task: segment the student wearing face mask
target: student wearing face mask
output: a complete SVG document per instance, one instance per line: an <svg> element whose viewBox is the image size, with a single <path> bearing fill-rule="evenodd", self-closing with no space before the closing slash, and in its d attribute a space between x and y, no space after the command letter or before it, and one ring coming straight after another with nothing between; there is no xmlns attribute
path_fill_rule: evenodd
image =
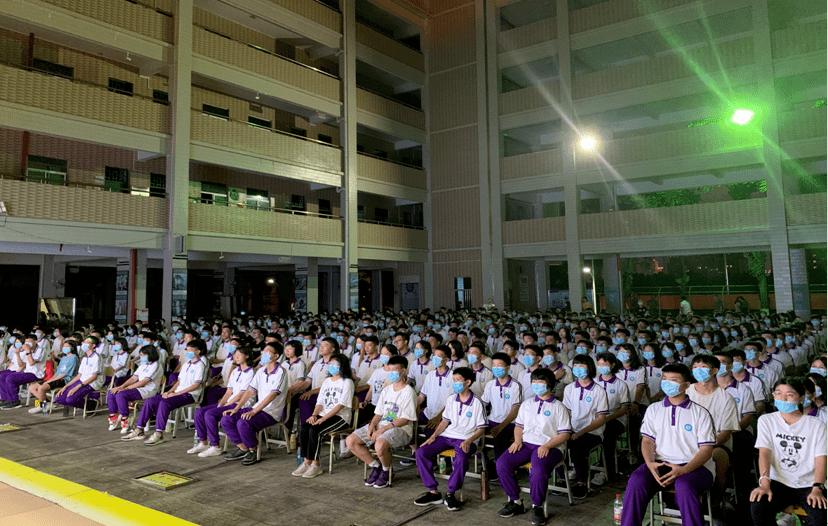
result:
<svg viewBox="0 0 828 526"><path fill-rule="evenodd" d="M523 398L523 390L521 384L509 375L509 357L504 353L496 353L492 358L492 374L494 379L485 385L481 401L491 406L488 423L493 440L494 457L495 461L502 455L513 441L514 433L514 426L513 422L516 417ZM494 470L487 469L489 476L493 481ZM489 462L487 455L483 460Z"/></svg>
<svg viewBox="0 0 828 526"><path fill-rule="evenodd" d="M413 380L415 392L419 393L423 386L427 374L434 369L431 359L431 347L427 340L419 340L414 345L413 353L416 359L411 363L408 372L408 378Z"/></svg>
<svg viewBox="0 0 828 526"><path fill-rule="evenodd" d="M817 418L825 424L827 419L825 399L826 383L826 379L818 374L809 373L803 381L808 391L806 398L803 402L803 414Z"/></svg>
<svg viewBox="0 0 828 526"><path fill-rule="evenodd" d="M769 391L770 386L774 385L784 374L778 361L774 361L768 357L764 350L764 344L758 340L746 342L744 348L745 356L746 360L745 367L750 374L759 378Z"/></svg>
<svg viewBox="0 0 828 526"><path fill-rule="evenodd" d="M81 348L84 354L81 358L76 376L65 385L56 395L54 401L55 403L69 407L83 408L85 399L88 394L101 388L104 384L103 365L103 358L97 353L95 349L99 342L95 336L89 336L83 342Z"/></svg>
<svg viewBox="0 0 828 526"><path fill-rule="evenodd" d="M389 472L392 460L391 450L403 447L411 441L413 430L413 423L417 418L416 394L406 381L407 375L408 360L398 355L390 357L386 366L388 384L378 396L370 423L356 429L346 440L347 448L373 469L364 484L376 488L383 488L389 485ZM376 461L367 448L373 446L377 454Z"/></svg>
<svg viewBox="0 0 828 526"><path fill-rule="evenodd" d="M681 513L682 523L688 526L703 526L705 522L699 497L713 485L714 466L711 457L715 438L712 418L707 410L691 401L686 394L692 377L688 367L682 364L667 364L662 371L662 390L666 395L664 401L651 406L643 418L641 448L644 464L638 467L631 475L625 492L621 526L641 526L648 504L657 492L674 486L676 502Z"/></svg>
<svg viewBox="0 0 828 526"><path fill-rule="evenodd" d="M356 426L360 427L366 424L372 419L376 406L374 402L378 399L388 380L388 372L390 371L389 362L393 356L398 356L398 352L395 345L387 344L382 347L379 357L382 365L379 369L374 370L367 382L368 390L364 400L360 404L360 419ZM365 409L363 417L363 409Z"/></svg>
<svg viewBox="0 0 828 526"><path fill-rule="evenodd" d="M153 346L142 347L139 353L138 365L134 374L127 378L125 382L119 386L110 389L107 396L109 412L109 431L120 428L121 434L126 434L128 430L128 421L132 403L139 400L143 400L156 395L160 389L163 378L163 369L159 363L157 350Z"/></svg>
<svg viewBox="0 0 828 526"><path fill-rule="evenodd" d="M0 409L5 410L14 409L22 406L19 400L19 387L42 379L45 375L45 369L47 358L45 348L37 346L37 336L29 335L23 343L17 338L14 343L14 356L16 363L16 368L7 369L0 377L0 396L4 402L0 405Z"/></svg>
<svg viewBox="0 0 828 526"><path fill-rule="evenodd" d="M453 371L451 388L454 394L450 395L446 401L441 421L433 433L418 449L416 455L418 471L424 485L429 491L416 499L414 503L419 506L426 506L444 501L448 511L459 511L461 504L454 494L462 488L470 458L476 453L478 439L486 432L486 413L482 403L469 389L474 379L473 371L466 367L460 367ZM452 448L455 453L452 472L447 485L448 491L444 499L438 489L438 484L433 474L434 463L438 454Z"/></svg>
<svg viewBox="0 0 828 526"><path fill-rule="evenodd" d="M756 447L759 451L759 486L750 493L751 513L754 526L772 526L777 524L776 515L790 505L800 506L806 513L805 525L810 526L821 526L826 524L826 495L825 491L826 469L826 425L818 419L803 414L800 407L807 392L803 382L798 378L785 378L776 383L773 390L774 404L778 411L764 415L758 419Z"/></svg>
<svg viewBox="0 0 828 526"><path fill-rule="evenodd" d="M524 508L515 474L516 469L531 461L530 481L529 479L532 508L532 525L542 525L547 521L543 508L547 495L548 481L555 466L562 460L565 453L565 444L573 432L568 411L552 394L555 382L553 374L547 369L538 369L532 373L532 397L523 402L517 411L514 435L514 443L497 459L497 474L508 500L506 504L499 512L499 516L505 518L524 513Z"/></svg>
<svg viewBox="0 0 828 526"><path fill-rule="evenodd" d="M485 385L494 378L492 371L484 365L484 359L488 359L491 364L491 360L485 354L485 346L482 342L476 341L470 345L466 357L470 364L470 368L475 375L475 380L472 385L471 389L475 396L481 397L484 391Z"/></svg>
<svg viewBox="0 0 828 526"><path fill-rule="evenodd" d="M67 381L75 376L79 365L79 359L77 355L77 346L76 342L69 340L63 340L61 347L61 358L54 375L47 381L30 384L29 391L41 404L28 410L32 414L40 413L47 415L49 411L49 405L46 401L46 393L54 389L62 389L67 383Z"/></svg>
<svg viewBox="0 0 828 526"><path fill-rule="evenodd" d="M609 479L613 478L615 462L611 460L615 458L617 440L626 430L627 416L631 403L631 397L627 384L615 375L621 365L612 353L606 352L599 355L596 367L597 372L596 381L603 388L607 395L608 405L608 412L602 441L608 461L607 466L607 475L599 471L592 479L592 484L599 486L604 484Z"/></svg>
<svg viewBox="0 0 828 526"><path fill-rule="evenodd" d="M523 399L529 399L532 395L532 386L531 373L540 368L543 355L540 349L537 345L529 345L524 349L524 353L521 359L525 369L521 371L517 379L523 389Z"/></svg>

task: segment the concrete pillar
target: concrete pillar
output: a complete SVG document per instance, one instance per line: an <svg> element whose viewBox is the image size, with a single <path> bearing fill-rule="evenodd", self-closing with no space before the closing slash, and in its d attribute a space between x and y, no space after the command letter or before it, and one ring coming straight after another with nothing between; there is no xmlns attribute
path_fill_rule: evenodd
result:
<svg viewBox="0 0 828 526"><path fill-rule="evenodd" d="M382 300L382 270L371 270L371 299L373 310L381 310Z"/></svg>
<svg viewBox="0 0 828 526"><path fill-rule="evenodd" d="M222 266L224 275L223 288L221 302L221 314L222 318L227 319L231 318L233 314L233 298L235 291L235 268L223 262Z"/></svg>
<svg viewBox="0 0 828 526"><path fill-rule="evenodd" d="M135 302L134 304L136 311L147 309L147 249L133 249L135 257L133 259L134 263L134 267L130 268L130 272L134 273L135 293Z"/></svg>
<svg viewBox="0 0 828 526"><path fill-rule="evenodd" d="M340 73L343 95L342 118L344 119L340 127L342 145L341 149L344 175L341 196L341 207L344 223L344 242L343 257L340 263L341 279L340 309L358 309L358 228L357 205L358 196L357 175L357 111L356 96L357 92L356 81L356 27L355 2L342 2L343 48L340 57Z"/></svg>
<svg viewBox="0 0 828 526"><path fill-rule="evenodd" d="M308 308L307 306L308 294L307 286L308 278L308 269L306 264L297 264L295 268L294 279L294 297L295 301L294 306L294 310L298 312L307 312Z"/></svg>
<svg viewBox="0 0 828 526"><path fill-rule="evenodd" d="M318 258L309 257L307 265L307 311L315 314L319 314L319 281Z"/></svg>
<svg viewBox="0 0 828 526"><path fill-rule="evenodd" d="M543 259L534 261L534 276L536 295L536 303L539 310L544 311L549 308L548 299L548 288L549 290L547 263Z"/></svg>
<svg viewBox="0 0 828 526"><path fill-rule="evenodd" d="M794 308L797 315L805 320L809 319L811 313L810 302L809 285L807 267L806 249L802 248L790 249L790 263L792 283L792 296ZM777 292L776 299L778 305L779 303L779 296Z"/></svg>
<svg viewBox="0 0 828 526"><path fill-rule="evenodd" d="M186 284L187 252L190 134L192 70L192 48L193 0L177 0L174 4L175 46L173 48L173 63L170 68L170 97L172 116L172 136L168 143L168 153L166 166L169 207L169 227L163 254L162 315L165 320L170 321L175 312L186 311L186 286L183 291L174 289L181 287L182 276Z"/></svg>
<svg viewBox="0 0 828 526"><path fill-rule="evenodd" d="M502 223L503 219L501 189L500 162L503 138L500 132L498 103L501 90L501 76L498 72L497 62L498 46L497 40L500 28L500 18L496 0L484 0L486 20L486 67L482 68L486 73L487 86L488 150L488 160L489 184L481 187L481 195L488 190L488 210L481 210L482 218L489 214L491 234L490 239L491 277L492 289L491 296L484 295L481 299L484 305L488 303L489 297L494 298L494 304L500 309L504 308L505 292L505 261L503 254Z"/></svg>
<svg viewBox="0 0 828 526"><path fill-rule="evenodd" d="M57 297L57 290L55 283L58 279L55 275L55 257L51 255L43 255L43 261L40 267L40 298L52 298Z"/></svg>
<svg viewBox="0 0 828 526"><path fill-rule="evenodd" d="M618 314L622 314L622 299L621 282L617 255L603 259L603 269L604 291L606 306L606 310L611 313ZM596 312L599 312L600 306L596 305Z"/></svg>

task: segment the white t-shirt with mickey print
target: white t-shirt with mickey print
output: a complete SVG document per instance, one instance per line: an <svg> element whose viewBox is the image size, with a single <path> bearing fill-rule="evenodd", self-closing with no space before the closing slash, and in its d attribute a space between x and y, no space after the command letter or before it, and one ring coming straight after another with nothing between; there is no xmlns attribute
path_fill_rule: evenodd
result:
<svg viewBox="0 0 828 526"><path fill-rule="evenodd" d="M756 448L765 448L771 450L770 478L792 488L810 488L814 483L815 464L819 457L826 457L826 425L817 418L805 415L792 425L788 425L779 412L764 414L759 418L757 428Z"/></svg>

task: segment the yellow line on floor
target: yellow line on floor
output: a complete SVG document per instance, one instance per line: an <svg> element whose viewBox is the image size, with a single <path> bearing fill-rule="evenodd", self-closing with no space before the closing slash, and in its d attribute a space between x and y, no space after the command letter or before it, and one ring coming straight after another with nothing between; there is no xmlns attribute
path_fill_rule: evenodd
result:
<svg viewBox="0 0 828 526"><path fill-rule="evenodd" d="M176 526L197 526L190 522L107 494L36 470L5 459L0 459L0 481L18 489L50 501L87 518L109 525L138 526L151 525Z"/></svg>

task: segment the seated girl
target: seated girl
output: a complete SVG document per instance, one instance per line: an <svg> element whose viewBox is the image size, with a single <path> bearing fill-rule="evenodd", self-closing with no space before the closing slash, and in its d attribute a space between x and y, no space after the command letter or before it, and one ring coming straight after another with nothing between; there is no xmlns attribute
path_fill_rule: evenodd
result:
<svg viewBox="0 0 828 526"><path fill-rule="evenodd" d="M296 341L291 340L286 343L284 347L284 361L280 364L287 374L288 392L287 396L290 401L292 410L290 415L287 415L286 425L287 429L292 430L294 417L299 403L299 396L303 390L304 382L306 378L306 365L303 359L303 345Z"/></svg>
<svg viewBox="0 0 828 526"><path fill-rule="evenodd" d="M55 395L55 403L71 407L80 408L84 406L86 396L102 387L105 379L102 372L103 358L95 351L99 341L95 336L88 336L83 342L81 347L85 354L81 358L76 376Z"/></svg>
<svg viewBox="0 0 828 526"><path fill-rule="evenodd" d="M109 351L110 361L109 365L113 370L114 381L112 385L116 387L121 385L130 377L128 363L129 354L128 349L128 344L124 338L115 338L110 343Z"/></svg>
<svg viewBox="0 0 828 526"><path fill-rule="evenodd" d="M607 461L607 476L600 472L593 477L592 483L599 486L605 482L614 475L616 444L618 438L626 431L627 415L629 411L631 400L628 385L615 375L620 366L616 357L610 352L606 352L599 355L596 369L598 374L596 381L606 391L608 402L608 414L604 431L603 444Z"/></svg>
<svg viewBox="0 0 828 526"><path fill-rule="evenodd" d="M116 430L119 426L121 434L127 434L129 414L133 402L154 396L160 388L163 377L162 367L158 361L158 352L153 346L140 348L138 366L134 374L130 376L120 385L110 389L107 396L109 411L109 431Z"/></svg>
<svg viewBox="0 0 828 526"><path fill-rule="evenodd" d="M45 415L49 413L49 404L46 403L46 393L54 389L61 389L66 385L67 381L75 376L78 368L79 360L77 354L77 346L76 342L64 338L61 348L61 358L57 369L51 379L29 385L29 391L36 399L40 401L40 407L36 407L29 409L29 413L33 414L41 412Z"/></svg>

